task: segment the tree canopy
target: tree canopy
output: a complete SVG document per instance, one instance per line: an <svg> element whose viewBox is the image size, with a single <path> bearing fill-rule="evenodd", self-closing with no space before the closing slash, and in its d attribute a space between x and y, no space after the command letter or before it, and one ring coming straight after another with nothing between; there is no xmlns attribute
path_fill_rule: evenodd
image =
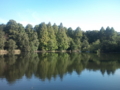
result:
<svg viewBox="0 0 120 90"><path fill-rule="evenodd" d="M25 28L22 24L18 23L14 20L9 20L7 24L0 24L0 50L4 50L2 49L9 50L19 49L24 52L42 50L42 51L63 50L70 50L88 52L86 51L93 52L120 52L120 34L114 30L114 28L108 26L105 30L102 26L100 30L82 31L80 27L78 27L74 30L70 27L68 28L64 27L62 23L59 24L61 25L56 25L55 22L52 26L50 22L47 24L43 22L38 25L35 25L34 27L30 24L26 25L26 27Z"/></svg>

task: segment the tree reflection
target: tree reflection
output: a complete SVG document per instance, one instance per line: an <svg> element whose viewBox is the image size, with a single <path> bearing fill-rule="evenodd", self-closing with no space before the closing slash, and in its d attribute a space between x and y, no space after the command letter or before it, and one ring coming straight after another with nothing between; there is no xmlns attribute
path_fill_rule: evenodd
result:
<svg viewBox="0 0 120 90"><path fill-rule="evenodd" d="M77 53L38 53L40 54L34 53L24 53L20 55L12 55L0 56L0 78L6 78L6 79L9 83L13 83L14 82L18 79L22 78L24 76L28 77L26 78L31 78L33 75L39 78L44 81L45 79L51 80L51 78L55 78L54 79L59 76L62 80L66 73L72 74L73 71L77 71L76 72L79 76L84 69L96 71L97 70L99 70L103 76L106 73L108 75L114 74L116 69L120 68L120 56L116 54L115 55L109 54L104 54L99 55L99 56L95 54Z"/></svg>

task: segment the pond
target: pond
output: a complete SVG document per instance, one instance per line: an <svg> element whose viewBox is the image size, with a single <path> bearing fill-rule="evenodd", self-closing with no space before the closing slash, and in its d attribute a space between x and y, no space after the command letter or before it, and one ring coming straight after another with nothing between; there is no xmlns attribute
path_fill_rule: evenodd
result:
<svg viewBox="0 0 120 90"><path fill-rule="evenodd" d="M0 90L120 90L120 55L116 53L117 54L102 54L96 55L98 54L82 53L24 53L20 55L10 55L0 56Z"/></svg>

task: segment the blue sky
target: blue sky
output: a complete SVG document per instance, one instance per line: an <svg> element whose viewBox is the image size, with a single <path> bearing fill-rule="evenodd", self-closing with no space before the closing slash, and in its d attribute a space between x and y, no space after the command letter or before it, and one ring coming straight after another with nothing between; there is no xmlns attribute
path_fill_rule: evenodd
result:
<svg viewBox="0 0 120 90"><path fill-rule="evenodd" d="M41 22L45 22L46 23L51 22L52 24L56 23L58 25L62 22L65 27L71 27L74 29L79 26L82 30L98 30L103 26L105 29L107 26L114 27L115 30L120 32L120 0L0 0L0 24L2 23L6 24L10 19L12 19L18 22L23 24L24 26L29 23L33 25L40 24Z"/></svg>

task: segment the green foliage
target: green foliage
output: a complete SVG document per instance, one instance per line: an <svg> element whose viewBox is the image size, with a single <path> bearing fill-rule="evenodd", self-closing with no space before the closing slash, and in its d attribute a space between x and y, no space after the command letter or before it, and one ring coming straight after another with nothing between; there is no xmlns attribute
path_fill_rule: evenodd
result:
<svg viewBox="0 0 120 90"><path fill-rule="evenodd" d="M48 50L54 50L58 49L56 37L55 33L52 26L51 27L51 23L48 23L47 25L48 37L49 37L48 44L47 43Z"/></svg>
<svg viewBox="0 0 120 90"><path fill-rule="evenodd" d="M105 40L104 40L101 45L101 51L104 52L116 52L117 50L117 43L115 41Z"/></svg>
<svg viewBox="0 0 120 90"><path fill-rule="evenodd" d="M0 25L0 31L4 31L4 30L6 26L7 25L1 24Z"/></svg>
<svg viewBox="0 0 120 90"><path fill-rule="evenodd" d="M25 31L24 27L20 24L18 24L19 28L18 29L17 34L15 34L15 38L13 39L16 41L18 48L22 51L26 51L24 52L30 51L29 39L28 35Z"/></svg>
<svg viewBox="0 0 120 90"><path fill-rule="evenodd" d="M82 43L82 48L80 49L84 52L87 51L89 51L90 46L88 41L86 40L85 39Z"/></svg>
<svg viewBox="0 0 120 90"><path fill-rule="evenodd" d="M64 28L62 24L63 23L61 23L58 29L57 38L58 48L59 50L63 50L68 49L69 45L68 47L69 44L68 41L68 37L67 36Z"/></svg>
<svg viewBox="0 0 120 90"><path fill-rule="evenodd" d="M4 32L1 30L0 31L0 49L4 49L5 44L6 40Z"/></svg>
<svg viewBox="0 0 120 90"><path fill-rule="evenodd" d="M6 35L8 38L8 40L11 39L15 41L18 48L19 49L22 51L30 51L29 40L28 35L26 33L24 28L22 24L16 23L16 21L12 20L10 20L7 24L4 31L5 31Z"/></svg>
<svg viewBox="0 0 120 90"><path fill-rule="evenodd" d="M117 31L116 33L113 27L111 28L107 27L105 33L106 39L109 40L115 40L117 35Z"/></svg>
<svg viewBox="0 0 120 90"><path fill-rule="evenodd" d="M37 32L34 31L32 25L29 24L27 25L25 30L28 35L29 41L30 51L36 51L38 48L39 44Z"/></svg>
<svg viewBox="0 0 120 90"><path fill-rule="evenodd" d="M5 33L9 34L10 36L13 32L15 35L17 31L19 26L18 26L17 22L13 20L9 20L7 24L6 25L5 30L4 28Z"/></svg>
<svg viewBox="0 0 120 90"><path fill-rule="evenodd" d="M43 50L48 50L48 46L47 48L48 44L49 38L46 24L45 23L41 23L39 26L38 30L37 28L38 37L40 44L39 45L39 49L45 51Z"/></svg>
<svg viewBox="0 0 120 90"><path fill-rule="evenodd" d="M107 27L105 30L102 26L100 30L95 30L83 32L80 27L77 27L74 31L71 27L69 28L63 27L62 22L59 26L55 25L57 24L51 25L51 23L45 24L44 22L39 24L40 25L36 25L33 28L31 24L28 24L25 28L22 24L18 23L14 20L9 20L7 24L6 25L2 24L0 24L0 49L8 49L8 46L4 43L8 43L10 39L14 41L17 47L16 49L19 49L24 52L42 50L42 51L63 50L67 50L80 51L87 52L85 51L98 52L120 52L120 35L119 33L115 31L113 27Z"/></svg>
<svg viewBox="0 0 120 90"><path fill-rule="evenodd" d="M75 43L72 38L69 38L69 42L70 40L69 44L69 48L67 49L72 50L76 50L77 48L76 44Z"/></svg>
<svg viewBox="0 0 120 90"><path fill-rule="evenodd" d="M98 30L95 30L91 31L86 31L85 35L87 36L88 40L88 41L90 44L94 42L98 39L99 39L99 31Z"/></svg>
<svg viewBox="0 0 120 90"><path fill-rule="evenodd" d="M10 39L9 40L7 43L8 51L11 52L12 52L17 48L16 43L14 40Z"/></svg>
<svg viewBox="0 0 120 90"><path fill-rule="evenodd" d="M74 33L71 27L69 29L68 27L67 34L70 38L73 38Z"/></svg>
<svg viewBox="0 0 120 90"><path fill-rule="evenodd" d="M57 35L58 31L58 26L54 23L53 27L52 25L55 35Z"/></svg>
<svg viewBox="0 0 120 90"><path fill-rule="evenodd" d="M17 40L18 40L17 44L20 49L20 50L25 51L30 51L29 40L28 35L25 33L19 33L18 36Z"/></svg>
<svg viewBox="0 0 120 90"><path fill-rule="evenodd" d="M105 39L105 30L102 26L99 32L99 38L101 42Z"/></svg>
<svg viewBox="0 0 120 90"><path fill-rule="evenodd" d="M93 52L97 53L99 51L100 47L100 40L97 40L91 44L90 47L90 51Z"/></svg>
<svg viewBox="0 0 120 90"><path fill-rule="evenodd" d="M74 45L75 50L80 50L81 49L81 45L82 33L81 29L80 29L78 26L74 32L73 39L73 40L75 44Z"/></svg>
<svg viewBox="0 0 120 90"><path fill-rule="evenodd" d="M78 26L74 32L74 37L77 38L81 38L82 36L82 32L80 27L79 28Z"/></svg>

